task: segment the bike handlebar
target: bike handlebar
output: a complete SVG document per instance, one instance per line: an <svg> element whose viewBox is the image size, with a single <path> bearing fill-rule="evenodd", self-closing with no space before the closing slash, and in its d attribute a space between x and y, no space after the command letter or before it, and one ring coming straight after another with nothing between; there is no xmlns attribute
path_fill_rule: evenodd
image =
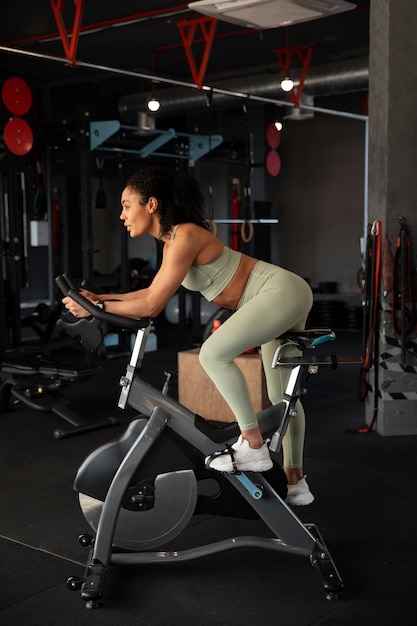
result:
<svg viewBox="0 0 417 626"><path fill-rule="evenodd" d="M79 292L79 290L70 274L66 273L56 277L55 281L64 295L70 297L86 310L93 317L108 324L118 326L122 328L136 330L147 327L151 324L151 319L147 318L130 318L107 312L101 309L92 303Z"/></svg>

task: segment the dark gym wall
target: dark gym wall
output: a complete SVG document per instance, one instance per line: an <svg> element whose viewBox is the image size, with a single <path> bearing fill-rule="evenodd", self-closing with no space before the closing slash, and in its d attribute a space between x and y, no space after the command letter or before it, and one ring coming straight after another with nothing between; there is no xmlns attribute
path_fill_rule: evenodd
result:
<svg viewBox="0 0 417 626"><path fill-rule="evenodd" d="M337 281L340 292L349 293L358 291L356 276L361 264L360 241L364 231L364 197L365 122L316 113L314 119L297 122L287 122L280 146L282 168L278 183L280 261L295 272L311 279L311 284L316 285L321 281Z"/></svg>
<svg viewBox="0 0 417 626"><path fill-rule="evenodd" d="M280 145L277 150L281 159L281 170L278 176L272 177L267 173L264 163L269 149L265 137L265 129L272 118L269 111L257 106L251 114L251 131L254 135L254 160L252 202L270 203L270 216L279 220L279 225L261 226L269 230L271 260L309 279L314 288L321 282L337 282L339 292L353 297L353 304L361 305L357 274L361 266L360 239L364 233L365 125L364 121L315 112L313 119L285 122ZM232 177L243 170L241 165L215 161L209 167L206 159L196 165L196 174L207 197L210 168L213 184L214 215L218 220L230 217ZM219 238L227 242L228 232L227 226L219 226ZM339 110L343 110L343 99L338 102ZM346 105L351 105L350 96Z"/></svg>

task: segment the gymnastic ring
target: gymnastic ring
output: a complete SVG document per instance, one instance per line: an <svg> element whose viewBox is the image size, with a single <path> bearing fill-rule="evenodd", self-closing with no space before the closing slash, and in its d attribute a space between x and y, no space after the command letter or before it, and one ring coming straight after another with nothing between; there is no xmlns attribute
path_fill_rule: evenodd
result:
<svg viewBox="0 0 417 626"><path fill-rule="evenodd" d="M216 237L217 233L217 226L215 220L209 220L208 223L209 226L212 231L212 232Z"/></svg>
<svg viewBox="0 0 417 626"><path fill-rule="evenodd" d="M253 236L254 229L253 226L252 222L250 220L246 220L242 223L241 228L241 235L242 241L246 243L250 242ZM245 232L246 225L248 228L248 235L246 235L246 230Z"/></svg>

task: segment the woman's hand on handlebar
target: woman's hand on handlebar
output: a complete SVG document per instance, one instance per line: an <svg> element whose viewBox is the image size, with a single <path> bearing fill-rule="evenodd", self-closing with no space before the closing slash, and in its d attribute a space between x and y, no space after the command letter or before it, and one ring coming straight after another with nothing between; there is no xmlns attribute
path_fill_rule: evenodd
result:
<svg viewBox="0 0 417 626"><path fill-rule="evenodd" d="M81 288L80 290L79 288L79 293L86 298L95 304L100 300L98 299L100 299L98 294ZM102 296L103 298L103 293Z"/></svg>
<svg viewBox="0 0 417 626"><path fill-rule="evenodd" d="M80 305L71 298L67 296L62 299L62 301L67 310L73 315L78 318L83 318L90 317L90 313L87 311ZM83 290L80 290L80 293L86 298L91 301L94 305L98 304L97 294Z"/></svg>

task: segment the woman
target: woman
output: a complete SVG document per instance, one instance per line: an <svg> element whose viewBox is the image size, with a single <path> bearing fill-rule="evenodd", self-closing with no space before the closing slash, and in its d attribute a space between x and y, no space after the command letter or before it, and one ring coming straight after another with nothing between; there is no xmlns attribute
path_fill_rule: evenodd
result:
<svg viewBox="0 0 417 626"><path fill-rule="evenodd" d="M234 358L251 348L261 346L262 357L269 399L273 405L282 401L289 370L271 369L272 359L278 344L276 337L289 330L302 330L312 305L312 293L306 282L298 276L279 267L255 259L227 247L211 233L204 216L202 195L196 179L186 175L175 176L162 167L146 167L131 177L122 193L120 218L132 238L147 233L164 243L161 266L149 287L117 296L117 300L107 300L106 296L83 291L84 295L97 305L101 303L107 312L134 318L147 317L153 318L160 314L181 285L199 292L215 305L233 310L234 314L203 343L200 353L200 362L230 407L240 427L241 435L230 451L224 451L205 459L209 468L223 472L242 471L268 471L272 466L267 442L263 440L246 382L241 371L234 362ZM314 500L305 479L302 468L305 427L305 419L302 404L298 400L296 417L292 419L283 441L284 470L289 484L287 502L295 505L308 504ZM76 317L85 317L89 314L70 298L64 298L63 303Z"/></svg>

